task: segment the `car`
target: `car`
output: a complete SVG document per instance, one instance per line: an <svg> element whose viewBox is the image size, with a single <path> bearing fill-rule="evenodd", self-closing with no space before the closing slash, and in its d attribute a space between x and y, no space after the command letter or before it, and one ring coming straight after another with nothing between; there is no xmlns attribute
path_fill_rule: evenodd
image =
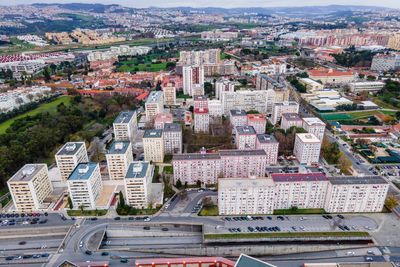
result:
<svg viewBox="0 0 400 267"><path fill-rule="evenodd" d="M368 250L367 253L369 255L375 255L375 252L370 250Z"/></svg>
<svg viewBox="0 0 400 267"><path fill-rule="evenodd" d="M41 220L40 219L39 224L43 224L47 223L47 219L43 219L45 220Z"/></svg>
<svg viewBox="0 0 400 267"><path fill-rule="evenodd" d="M344 219L344 216L340 214L338 214L337 217L341 219Z"/></svg>
<svg viewBox="0 0 400 267"><path fill-rule="evenodd" d="M83 246L83 241L80 241L79 246L81 249Z"/></svg>
<svg viewBox="0 0 400 267"><path fill-rule="evenodd" d="M120 263L127 263L128 261L129 260L125 258L121 258L120 261Z"/></svg>
<svg viewBox="0 0 400 267"><path fill-rule="evenodd" d="M109 252L103 252L102 251L101 256L108 256L109 254Z"/></svg>
<svg viewBox="0 0 400 267"><path fill-rule="evenodd" d="M49 257L49 254L47 253L43 253L42 252L41 257Z"/></svg>
<svg viewBox="0 0 400 267"><path fill-rule="evenodd" d="M19 255L20 256L16 256L15 259L19 260L23 258L23 256Z"/></svg>
<svg viewBox="0 0 400 267"><path fill-rule="evenodd" d="M168 231L168 228L163 228L160 230L164 231Z"/></svg>
<svg viewBox="0 0 400 267"><path fill-rule="evenodd" d="M135 218L133 217L129 217L128 220L135 220Z"/></svg>
<svg viewBox="0 0 400 267"><path fill-rule="evenodd" d="M144 226L143 229L146 230L150 230L150 227L148 226Z"/></svg>
<svg viewBox="0 0 400 267"><path fill-rule="evenodd" d="M31 257L34 258L40 258L42 256L39 254L35 254Z"/></svg>
<svg viewBox="0 0 400 267"><path fill-rule="evenodd" d="M33 257L33 255L23 255L23 259L28 259Z"/></svg>
<svg viewBox="0 0 400 267"><path fill-rule="evenodd" d="M114 220L121 220L121 218L119 217L115 217Z"/></svg>
<svg viewBox="0 0 400 267"><path fill-rule="evenodd" d="M92 252L88 250L87 251L86 249L85 254L90 255L92 255Z"/></svg>
<svg viewBox="0 0 400 267"><path fill-rule="evenodd" d="M354 256L355 254L355 252L353 251L348 251L346 254L349 256Z"/></svg>
<svg viewBox="0 0 400 267"><path fill-rule="evenodd" d="M48 213L46 212L45 211L44 216L48 216Z"/></svg>
<svg viewBox="0 0 400 267"><path fill-rule="evenodd" d="M12 256L9 256L5 257L5 259L6 261L10 261L14 259L14 257Z"/></svg>
<svg viewBox="0 0 400 267"><path fill-rule="evenodd" d="M91 221L95 221L99 219L96 217L91 217L90 219Z"/></svg>
<svg viewBox="0 0 400 267"><path fill-rule="evenodd" d="M370 262L375 260L371 257L365 257L365 260Z"/></svg>
<svg viewBox="0 0 400 267"><path fill-rule="evenodd" d="M150 217L146 217L145 216L144 221L147 222L151 221Z"/></svg>
<svg viewBox="0 0 400 267"><path fill-rule="evenodd" d="M202 188L201 187L198 191L199 193L204 192L204 189Z"/></svg>
<svg viewBox="0 0 400 267"><path fill-rule="evenodd" d="M22 245L24 245L28 242L24 241L21 241L17 244Z"/></svg>

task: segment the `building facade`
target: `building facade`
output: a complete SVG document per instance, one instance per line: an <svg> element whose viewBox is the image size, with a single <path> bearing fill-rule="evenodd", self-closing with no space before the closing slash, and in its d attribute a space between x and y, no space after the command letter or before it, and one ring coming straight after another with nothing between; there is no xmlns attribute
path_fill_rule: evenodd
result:
<svg viewBox="0 0 400 267"><path fill-rule="evenodd" d="M138 126L137 119L137 115L135 111L122 111L117 117L114 121L113 123L114 137L115 141L127 141L134 142L136 137Z"/></svg>
<svg viewBox="0 0 400 267"><path fill-rule="evenodd" d="M302 164L307 165L318 164L319 160L321 145L321 140L318 139L314 134L306 133L299 133L301 134L296 134L295 141L294 150L294 154L301 165Z"/></svg>
<svg viewBox="0 0 400 267"><path fill-rule="evenodd" d="M103 186L102 183L99 164L92 162L78 164L68 179L68 187L69 195L72 201L73 209L79 209L82 207L89 209L95 209L97 200L100 198L100 194Z"/></svg>
<svg viewBox="0 0 400 267"><path fill-rule="evenodd" d="M269 165L276 165L277 163L279 148L279 143L273 135L262 134L258 134L260 135L257 135L256 144L256 149L262 149L265 151L266 155L266 164Z"/></svg>
<svg viewBox="0 0 400 267"><path fill-rule="evenodd" d="M49 196L53 190L51 182L48 175L48 169L46 164L26 164L10 178L7 182L8 187L13 201L15 210L18 212L30 212L42 210L47 209L43 205L45 198Z"/></svg>
<svg viewBox="0 0 400 267"><path fill-rule="evenodd" d="M128 166L124 181L126 203L130 206L137 209L147 208L149 205L149 197L151 188L151 183L154 171L154 166L149 163L150 162L134 161Z"/></svg>
<svg viewBox="0 0 400 267"><path fill-rule="evenodd" d="M167 84L166 86L162 87L162 88L164 95L164 105L168 106L172 106L176 105L176 88L175 86L171 84Z"/></svg>
<svg viewBox="0 0 400 267"><path fill-rule="evenodd" d="M301 128L303 127L303 121L298 113L285 113L283 115L282 113L281 123L281 127L279 128L286 130L292 127L296 127Z"/></svg>
<svg viewBox="0 0 400 267"><path fill-rule="evenodd" d="M55 157L56 159L57 166L60 172L62 181L66 181L76 166L80 163L89 162L85 144L84 142L68 142L57 152Z"/></svg>
<svg viewBox="0 0 400 267"><path fill-rule="evenodd" d="M273 105L271 119L271 123L275 125L276 124L281 120L283 114L288 113L298 113L299 111L299 105L297 102L293 101L286 101L288 102L284 102L274 103Z"/></svg>
<svg viewBox="0 0 400 267"><path fill-rule="evenodd" d="M253 127L257 134L264 134L266 129L266 117L262 114L247 114L247 125Z"/></svg>
<svg viewBox="0 0 400 267"><path fill-rule="evenodd" d="M159 162L163 162L164 160L165 153L164 148L164 143L163 130L159 129L149 129L151 130L146 130L143 137L144 157L145 161Z"/></svg>
<svg viewBox="0 0 400 267"><path fill-rule="evenodd" d="M165 123L164 126L163 132L164 146L165 154L171 155L174 154L181 154L182 152L182 128L181 124L175 123Z"/></svg>
<svg viewBox="0 0 400 267"><path fill-rule="evenodd" d="M112 180L123 180L125 176L126 171L129 165L133 160L132 146L130 142L126 141L116 141L111 144L109 149L106 154L107 165L108 169L109 177Z"/></svg>
<svg viewBox="0 0 400 267"><path fill-rule="evenodd" d="M322 143L322 141L324 137L325 129L326 125L323 121L316 117L310 117L308 118L303 118L303 125L302 127L309 133L314 134Z"/></svg>
<svg viewBox="0 0 400 267"><path fill-rule="evenodd" d="M145 104L146 117L147 121L152 121L155 117L157 114L165 112L164 111L164 95L162 91L152 91L148 97Z"/></svg>
<svg viewBox="0 0 400 267"><path fill-rule="evenodd" d="M194 131L197 133L209 133L209 129L210 117L209 113L208 108L196 108L198 109L194 109Z"/></svg>
<svg viewBox="0 0 400 267"><path fill-rule="evenodd" d="M237 126L235 130L236 135L235 136L236 148L240 150L253 149L255 149L256 145L256 138L257 134L253 126Z"/></svg>

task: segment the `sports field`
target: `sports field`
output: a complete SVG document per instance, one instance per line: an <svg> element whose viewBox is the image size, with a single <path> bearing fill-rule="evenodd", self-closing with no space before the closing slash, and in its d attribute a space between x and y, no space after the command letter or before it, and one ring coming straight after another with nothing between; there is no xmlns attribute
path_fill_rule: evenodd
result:
<svg viewBox="0 0 400 267"><path fill-rule="evenodd" d="M348 120L356 120L369 117L371 116L383 114L388 115L394 115L392 114L396 112L390 111L370 110L366 111L355 111L343 113L325 113L327 114L321 113L320 116L329 121Z"/></svg>
<svg viewBox="0 0 400 267"><path fill-rule="evenodd" d="M25 113L19 115L4 122L0 124L0 134L4 134L6 131L12 124L15 120L28 116L33 116L40 113L45 112L54 112L57 110L57 106L61 103L63 103L67 106L70 105L71 101L71 97L69 96L62 96L49 103L45 103L34 109Z"/></svg>

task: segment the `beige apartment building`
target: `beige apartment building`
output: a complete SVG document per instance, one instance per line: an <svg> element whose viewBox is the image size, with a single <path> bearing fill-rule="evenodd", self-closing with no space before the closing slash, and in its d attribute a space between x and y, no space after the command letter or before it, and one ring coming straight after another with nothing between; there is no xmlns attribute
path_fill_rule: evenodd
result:
<svg viewBox="0 0 400 267"><path fill-rule="evenodd" d="M165 153L164 148L164 143L163 130L159 129L149 129L151 130L146 130L143 137L144 157L145 161L159 162L163 162L164 160Z"/></svg>
<svg viewBox="0 0 400 267"><path fill-rule="evenodd" d="M29 212L43 210L47 208L42 205L46 197L50 195L53 189L51 182L48 175L48 169L46 164L26 164L9 179L7 183L16 211L21 212Z"/></svg>
<svg viewBox="0 0 400 267"><path fill-rule="evenodd" d="M72 172L79 163L88 162L88 157L86 147L84 142L68 142L57 152L55 157L56 159L57 166L60 172L62 180L66 181Z"/></svg>
<svg viewBox="0 0 400 267"><path fill-rule="evenodd" d="M293 154L295 155L297 159L300 164L309 165L320 162L319 161L320 152L321 146L321 140L317 138L314 134L308 133L299 133L301 134L296 134Z"/></svg>
<svg viewBox="0 0 400 267"><path fill-rule="evenodd" d="M124 181L125 189L125 193L126 203L134 208L140 209L143 208L147 208L149 204L149 199L151 182L154 170L154 167L149 162L135 161L130 164L127 170Z"/></svg>
<svg viewBox="0 0 400 267"><path fill-rule="evenodd" d="M127 169L129 165L133 160L132 146L130 142L126 141L116 141L111 144L110 148L107 152L106 157L109 176L111 180L123 180L125 176Z"/></svg>
<svg viewBox="0 0 400 267"><path fill-rule="evenodd" d="M148 97L145 104L146 120L148 121L152 121L155 117L156 115L160 113L164 113L164 95L162 91L152 91Z"/></svg>
<svg viewBox="0 0 400 267"><path fill-rule="evenodd" d="M168 84L162 88L164 95L164 104L167 106L172 106L176 105L176 87L169 83L170 84Z"/></svg>
<svg viewBox="0 0 400 267"><path fill-rule="evenodd" d="M135 111L122 111L117 117L114 121L113 124L114 135L115 141L127 141L134 142L136 137L138 125L137 120L137 115Z"/></svg>

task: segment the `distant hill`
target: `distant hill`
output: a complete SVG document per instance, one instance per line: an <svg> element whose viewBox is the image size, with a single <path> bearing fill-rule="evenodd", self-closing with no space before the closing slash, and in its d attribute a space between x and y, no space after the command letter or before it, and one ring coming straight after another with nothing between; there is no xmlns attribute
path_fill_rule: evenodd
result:
<svg viewBox="0 0 400 267"><path fill-rule="evenodd" d="M108 10L118 8L124 8L122 7L114 4L110 5L96 4L74 3L58 4L59 3L51 4L36 3L32 5L36 7L54 6L58 6L62 8L74 11L83 11L99 13L103 13Z"/></svg>

